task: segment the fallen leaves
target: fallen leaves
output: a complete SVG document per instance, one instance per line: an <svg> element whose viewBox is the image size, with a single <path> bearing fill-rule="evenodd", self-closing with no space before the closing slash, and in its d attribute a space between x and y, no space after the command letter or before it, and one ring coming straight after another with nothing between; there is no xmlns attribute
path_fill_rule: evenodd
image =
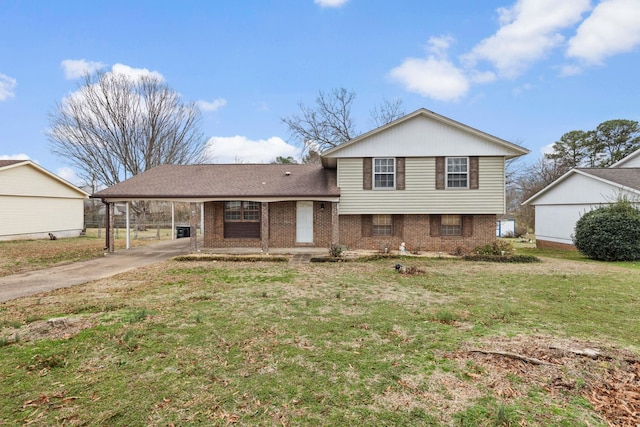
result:
<svg viewBox="0 0 640 427"><path fill-rule="evenodd" d="M519 395L509 379L509 375L515 375L527 384L539 384L542 389L553 395L582 396L592 404L594 409L610 426L637 427L640 419L640 362L623 350L611 348L605 351L593 348L591 344L570 340L560 345L553 343L542 337L526 337L521 336L510 339L500 338L483 342L483 346L491 346L497 350L482 350L472 349L454 353L454 358L472 359L483 367L484 374L473 372L466 373L466 377L474 381L487 383L497 397L504 399L511 399Z"/></svg>

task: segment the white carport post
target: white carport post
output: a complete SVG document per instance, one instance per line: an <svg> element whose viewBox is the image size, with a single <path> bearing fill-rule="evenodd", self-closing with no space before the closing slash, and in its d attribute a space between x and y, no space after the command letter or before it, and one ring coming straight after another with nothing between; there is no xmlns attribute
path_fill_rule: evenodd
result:
<svg viewBox="0 0 640 427"><path fill-rule="evenodd" d="M172 200L171 205L171 237L172 235L171 240L175 240L175 210L174 203Z"/></svg>
<svg viewBox="0 0 640 427"><path fill-rule="evenodd" d="M130 249L130 205L128 200L125 205L126 209L126 249Z"/></svg>
<svg viewBox="0 0 640 427"><path fill-rule="evenodd" d="M203 237L204 233L204 202L202 202L200 208L201 206L200 213L200 228L201 234Z"/></svg>

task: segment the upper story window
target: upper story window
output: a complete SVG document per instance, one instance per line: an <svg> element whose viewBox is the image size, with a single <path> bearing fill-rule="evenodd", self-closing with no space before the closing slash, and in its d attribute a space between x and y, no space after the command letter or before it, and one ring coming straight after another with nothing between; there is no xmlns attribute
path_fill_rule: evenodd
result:
<svg viewBox="0 0 640 427"><path fill-rule="evenodd" d="M446 188L468 188L469 176L469 159L466 157L448 157L446 160Z"/></svg>
<svg viewBox="0 0 640 427"><path fill-rule="evenodd" d="M395 189L395 158L375 158L373 166L374 188L379 189Z"/></svg>
<svg viewBox="0 0 640 427"><path fill-rule="evenodd" d="M254 222L260 221L260 202L240 201L229 201L225 202L224 215L225 221L231 221Z"/></svg>

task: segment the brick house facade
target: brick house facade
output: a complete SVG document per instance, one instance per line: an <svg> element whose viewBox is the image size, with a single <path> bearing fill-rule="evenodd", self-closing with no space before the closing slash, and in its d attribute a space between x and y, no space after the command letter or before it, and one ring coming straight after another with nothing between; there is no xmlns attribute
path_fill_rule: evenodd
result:
<svg viewBox="0 0 640 427"><path fill-rule="evenodd" d="M224 215L224 202L205 202L204 207L204 226L207 231L204 236L204 247L211 248L218 248L248 247L265 249L272 248L282 248L302 246L324 247L328 248L331 244L332 234L332 214L330 202L313 202L313 243L297 243L296 238L296 201L285 201L283 202L265 202L268 210L268 222L266 242L261 228L260 237L244 238L225 238L224 229L225 220Z"/></svg>
<svg viewBox="0 0 640 427"><path fill-rule="evenodd" d="M402 228L389 236L373 236L363 232L363 226L366 216L360 215L342 215L340 219L340 243L350 248L386 251L397 250L403 241L408 251L432 251L453 252L460 248L467 251L495 240L495 231L496 215L478 215L470 216L469 222L472 228L468 233L455 236L441 236L434 228L433 215L401 215L402 221Z"/></svg>
<svg viewBox="0 0 640 427"><path fill-rule="evenodd" d="M308 247L328 248L335 243L351 249L396 250L403 241L408 250L452 252L460 248L468 250L495 240L496 215L504 213L505 197L504 160L526 154L528 150L424 109L420 109L399 119L322 153L321 164L254 164L162 165L94 194L106 203L145 199L186 201L203 205L204 248L248 247L267 251L271 248ZM191 218L193 248L197 219Z"/></svg>

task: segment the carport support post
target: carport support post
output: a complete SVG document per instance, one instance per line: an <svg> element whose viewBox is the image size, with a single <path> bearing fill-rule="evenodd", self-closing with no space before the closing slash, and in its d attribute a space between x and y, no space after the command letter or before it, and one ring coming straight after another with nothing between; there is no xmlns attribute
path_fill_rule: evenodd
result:
<svg viewBox="0 0 640 427"><path fill-rule="evenodd" d="M175 240L176 229L175 228L175 207L174 202L171 202L171 237L172 235L171 240Z"/></svg>
<svg viewBox="0 0 640 427"><path fill-rule="evenodd" d="M197 208L197 202L190 202L190 252L193 253L197 252L197 237L196 233L197 221L197 214L196 216Z"/></svg>
<svg viewBox="0 0 640 427"><path fill-rule="evenodd" d="M130 249L130 208L128 200L125 205L126 209L126 249Z"/></svg>
<svg viewBox="0 0 640 427"><path fill-rule="evenodd" d="M200 232L203 237L204 235L204 202L200 203Z"/></svg>
<svg viewBox="0 0 640 427"><path fill-rule="evenodd" d="M115 238L114 234L115 230L115 221L114 216L115 208L114 210L115 203L109 203L107 204L108 228L109 228L108 233L108 252L112 254L115 250Z"/></svg>

